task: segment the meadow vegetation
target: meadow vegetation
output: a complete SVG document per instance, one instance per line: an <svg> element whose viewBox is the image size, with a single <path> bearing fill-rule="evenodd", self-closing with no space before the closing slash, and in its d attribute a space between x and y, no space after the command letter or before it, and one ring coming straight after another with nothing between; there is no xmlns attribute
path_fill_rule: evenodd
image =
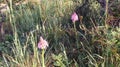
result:
<svg viewBox="0 0 120 67"><path fill-rule="evenodd" d="M6 4L8 8L3 13L1 10L5 8L0 8L0 67L120 67L120 8L120 1L118 0L102 0L103 2L100 0L0 0L0 4ZM78 20L72 21L71 16L74 12L78 15ZM44 45L45 43L45 47L43 47Z"/></svg>

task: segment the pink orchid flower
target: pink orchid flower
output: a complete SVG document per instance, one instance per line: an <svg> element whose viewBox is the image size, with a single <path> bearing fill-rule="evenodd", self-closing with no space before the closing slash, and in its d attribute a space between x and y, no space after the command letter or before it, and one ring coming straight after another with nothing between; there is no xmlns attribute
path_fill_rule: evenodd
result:
<svg viewBox="0 0 120 67"><path fill-rule="evenodd" d="M41 37L40 36L40 40L38 44L38 48L41 49L46 49L48 46L48 42Z"/></svg>
<svg viewBox="0 0 120 67"><path fill-rule="evenodd" d="M78 14L77 16L76 12L74 12L71 17L72 22L75 22L79 20L78 18Z"/></svg>

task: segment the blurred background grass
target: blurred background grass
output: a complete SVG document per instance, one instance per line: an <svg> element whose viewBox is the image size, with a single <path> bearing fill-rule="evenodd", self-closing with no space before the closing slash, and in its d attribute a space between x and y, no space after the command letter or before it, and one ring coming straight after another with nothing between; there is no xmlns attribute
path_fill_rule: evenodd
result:
<svg viewBox="0 0 120 67"><path fill-rule="evenodd" d="M1 34L0 43L0 66L7 67L41 67L41 52L42 51L37 48L37 44L39 40L39 37L42 36L47 40L49 44L49 48L46 50L45 57L45 61L46 67L99 67L119 67L120 65L120 28L115 26L114 24L111 25L109 22L113 23L119 23L120 23L119 18L119 9L116 9L112 11L107 13L105 13L105 8L101 6L101 4L96 0L89 0L87 3L87 0L59 0L61 1L55 0L23 0L19 1L15 0L6 0L0 2L6 4L10 8L3 14L1 11L1 17L2 19L4 14L6 16L5 17L4 21L1 21L1 29L0 36ZM71 16L71 14L75 11L76 11L79 17L79 21L76 22L77 30L77 31L74 30L72 21L70 20ZM120 2L116 1L118 0L114 1L109 0L109 4L110 4L114 5ZM113 7L109 6L108 7L112 9L116 8L118 5ZM107 21L108 22L108 26L106 29L105 21ZM108 15L106 20L105 17L106 14ZM118 22L113 20L117 18ZM112 19L113 21L109 21Z"/></svg>

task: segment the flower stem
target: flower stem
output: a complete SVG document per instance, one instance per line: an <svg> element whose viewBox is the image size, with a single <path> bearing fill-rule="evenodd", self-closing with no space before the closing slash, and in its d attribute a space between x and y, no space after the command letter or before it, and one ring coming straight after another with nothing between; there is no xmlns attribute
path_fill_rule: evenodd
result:
<svg viewBox="0 0 120 67"><path fill-rule="evenodd" d="M45 51L46 50L42 49L42 67L45 67L44 59L44 55Z"/></svg>
<svg viewBox="0 0 120 67"><path fill-rule="evenodd" d="M107 22L108 14L108 1L110 0L106 0L105 12L105 26L107 30L108 28Z"/></svg>
<svg viewBox="0 0 120 67"><path fill-rule="evenodd" d="M74 22L74 27L75 33L76 43L78 47L78 42L77 31L75 23Z"/></svg>

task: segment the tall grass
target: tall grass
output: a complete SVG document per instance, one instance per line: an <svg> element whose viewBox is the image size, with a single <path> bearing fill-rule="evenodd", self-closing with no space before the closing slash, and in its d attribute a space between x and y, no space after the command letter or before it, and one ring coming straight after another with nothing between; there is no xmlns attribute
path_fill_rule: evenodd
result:
<svg viewBox="0 0 120 67"><path fill-rule="evenodd" d="M119 67L120 65L120 52L119 54L120 46L120 29L118 28L112 28L106 27L107 23L108 13L108 9L106 8L105 19L103 23L105 23L105 25L96 27L96 29L91 29L91 31L86 28L84 28L85 34L82 33L73 28L69 25L70 19L69 19L72 13L79 4L82 4L83 0L59 0L61 1L53 0L35 0L37 1L31 0L27 0L26 4L20 4L17 6L13 6L12 1L12 0L6 4L9 4L9 8L8 15L9 19L8 20L12 27L13 33L11 36L13 37L11 42L9 48L12 48L11 51L6 51L8 52L3 53L2 57L3 57L0 63L1 66L8 67L42 67L42 56L41 58L42 52L37 46L39 39L40 36L42 36L47 40L49 44L49 48L45 50L45 56L44 54L45 60L45 66L48 67L52 67L56 66L61 67ZM75 41L75 40L77 39L77 45ZM79 26L82 27L82 25Z"/></svg>

